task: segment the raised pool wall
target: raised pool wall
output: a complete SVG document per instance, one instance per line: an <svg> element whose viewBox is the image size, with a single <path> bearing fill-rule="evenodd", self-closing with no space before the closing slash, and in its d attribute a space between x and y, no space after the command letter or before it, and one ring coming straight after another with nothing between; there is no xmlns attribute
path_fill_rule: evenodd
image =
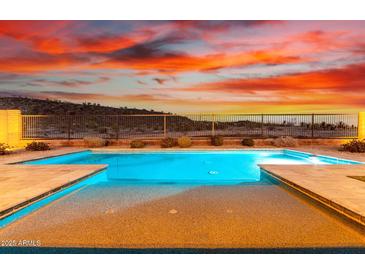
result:
<svg viewBox="0 0 365 274"><path fill-rule="evenodd" d="M358 139L361 139L359 140L365 139L365 112L359 112L358 117Z"/></svg>
<svg viewBox="0 0 365 274"><path fill-rule="evenodd" d="M22 137L22 121L21 114L20 110L0 110L0 143L4 143L10 145L8 146L17 147L22 145L21 139Z"/></svg>

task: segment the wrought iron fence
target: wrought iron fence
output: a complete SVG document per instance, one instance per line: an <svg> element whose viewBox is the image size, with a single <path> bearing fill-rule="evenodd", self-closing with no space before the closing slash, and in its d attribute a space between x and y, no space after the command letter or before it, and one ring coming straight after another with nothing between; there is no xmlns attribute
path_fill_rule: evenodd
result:
<svg viewBox="0 0 365 274"><path fill-rule="evenodd" d="M229 137L245 137L266 138L281 136L290 136L298 138L357 138L358 114L189 114L179 115L157 114L155 115L58 115L22 115L23 139L79 139L88 136L96 136L108 139L139 138L158 138L170 136L175 137L186 135L194 137L202 136L221 135Z"/></svg>

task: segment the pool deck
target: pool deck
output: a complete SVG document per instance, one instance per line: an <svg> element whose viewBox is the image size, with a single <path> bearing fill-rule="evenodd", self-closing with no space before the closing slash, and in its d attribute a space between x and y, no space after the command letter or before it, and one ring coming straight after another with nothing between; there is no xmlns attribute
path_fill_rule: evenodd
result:
<svg viewBox="0 0 365 274"><path fill-rule="evenodd" d="M14 163L30 160L54 156L62 155L75 152L83 151L86 149L65 148L47 151L31 152L25 152L5 156L0 158L0 219L23 207L33 202L49 195L63 188L71 185L106 168L106 165L54 165L50 166L44 165L35 166L19 165Z"/></svg>
<svg viewBox="0 0 365 274"><path fill-rule="evenodd" d="M365 182L350 178L347 176L365 176L365 165L261 165L261 168L269 174L277 178L286 184L300 191L314 199L337 211L359 223L365 225Z"/></svg>
<svg viewBox="0 0 365 274"><path fill-rule="evenodd" d="M365 165L272 165L261 165L262 169L271 175L279 179L283 182L312 198L365 226L365 182L360 181L347 176L365 176ZM365 153L353 153L342 151L338 151L337 147L325 146L302 147L292 148L294 150L310 153L316 155L321 155L328 156L350 160L365 162Z"/></svg>
<svg viewBox="0 0 365 274"><path fill-rule="evenodd" d="M89 150L85 148L78 148L66 147L64 148L58 148L46 151L24 151L17 153L6 155L0 157L0 165L9 164L13 164L22 162L26 161L35 160L48 157L58 156L66 154L84 151Z"/></svg>
<svg viewBox="0 0 365 274"><path fill-rule="evenodd" d="M30 152L24 152L0 157L0 218L19 208L61 188L105 169L106 165L57 165L27 166L15 164L21 162L88 150L84 148L58 148L50 151ZM303 165L298 166L274 165L262 165L263 169L275 177L279 178L287 184L362 224L365 225L365 183L346 176L365 176L365 165ZM292 149L319 155L324 155L365 162L365 154L356 154L336 151L334 147L308 147L297 147ZM150 147L143 149L113 148L94 149L95 152L105 151L103 152L147 151L214 150L249 149L241 146L221 147L202 146L185 149L174 148L162 150L158 147ZM262 147L252 149L267 149Z"/></svg>

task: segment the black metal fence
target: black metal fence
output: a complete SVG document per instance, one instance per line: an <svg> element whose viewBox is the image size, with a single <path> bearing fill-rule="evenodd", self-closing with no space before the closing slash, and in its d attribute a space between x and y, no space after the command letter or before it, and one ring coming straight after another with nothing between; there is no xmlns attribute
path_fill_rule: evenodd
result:
<svg viewBox="0 0 365 274"><path fill-rule="evenodd" d="M78 139L90 136L96 136L108 139L139 138L149 138L176 137L184 135L195 137L201 136L222 135L228 137L243 137L266 138L282 136L290 136L298 138L357 138L358 114L352 114L205 114L169 115L162 114L158 115L86 115L82 116L72 115L55 116L51 115L22 115L23 139Z"/></svg>

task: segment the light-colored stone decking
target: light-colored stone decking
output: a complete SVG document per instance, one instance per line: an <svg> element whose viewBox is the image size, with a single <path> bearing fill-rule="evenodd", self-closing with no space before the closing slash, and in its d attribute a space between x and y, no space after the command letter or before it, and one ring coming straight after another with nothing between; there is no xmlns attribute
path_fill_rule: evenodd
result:
<svg viewBox="0 0 365 274"><path fill-rule="evenodd" d="M0 157L0 218L21 207L48 195L64 187L72 184L95 173L104 169L106 165L48 165L31 166L16 164L12 164L14 163L71 153L85 150L86 149L65 148L47 151L31 152L22 152Z"/></svg>
<svg viewBox="0 0 365 274"><path fill-rule="evenodd" d="M284 165L262 165L261 167L275 177L317 200L362 224L365 225L365 183L348 177L349 176L365 176L365 165L292 165L288 166ZM310 153L316 155L321 155L357 161L365 163L365 153L354 153L341 151L335 146L306 146L291 148L295 150Z"/></svg>
<svg viewBox="0 0 365 274"><path fill-rule="evenodd" d="M72 153L79 152L87 150L88 149L82 148L64 147L66 148L56 148L51 150L45 151L22 151L7 155L4 155L0 157L0 165L5 164L12 164L26 161L33 160L50 157L62 155Z"/></svg>
<svg viewBox="0 0 365 274"><path fill-rule="evenodd" d="M64 165L42 166L12 165L0 165L0 218L21 207L48 195L64 187L68 186L105 168L105 165Z"/></svg>
<svg viewBox="0 0 365 274"><path fill-rule="evenodd" d="M365 165L261 165L262 169L287 184L330 207L364 225L365 225L365 182L350 178L347 176L365 176Z"/></svg>

